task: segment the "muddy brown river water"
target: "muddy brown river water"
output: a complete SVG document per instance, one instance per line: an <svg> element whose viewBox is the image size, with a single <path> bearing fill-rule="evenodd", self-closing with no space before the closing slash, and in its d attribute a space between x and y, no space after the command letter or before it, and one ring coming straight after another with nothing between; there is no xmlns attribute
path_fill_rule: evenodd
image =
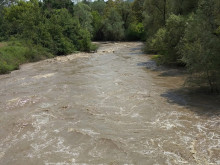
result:
<svg viewBox="0 0 220 165"><path fill-rule="evenodd" d="M112 165L167 165L220 165L220 110L219 97L212 96L188 94L181 89L185 78L184 71L157 67L154 62L150 60L149 56L142 53L142 43L136 42L125 43L102 43L97 53L91 54L81 53L23 65L21 69L10 74L0 76L0 165L7 165L83 165L101 164Z"/></svg>

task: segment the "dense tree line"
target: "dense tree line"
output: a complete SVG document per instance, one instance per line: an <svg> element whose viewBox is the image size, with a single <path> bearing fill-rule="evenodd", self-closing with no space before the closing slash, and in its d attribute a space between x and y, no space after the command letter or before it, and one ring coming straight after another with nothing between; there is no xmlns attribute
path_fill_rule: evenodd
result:
<svg viewBox="0 0 220 165"><path fill-rule="evenodd" d="M22 0L0 0L0 73L6 73L19 67L20 64L29 61L35 61L53 56L54 55L63 55L78 51L92 51L96 49L96 46L91 43L91 40L99 40L97 41L108 40L116 41L125 40L139 40L144 38L144 27L142 23L142 17L139 10L140 4L139 6L132 3L119 0L114 1L110 0L107 2L100 0L93 2L84 1L74 4L73 0L32 0L28 1ZM19 56L15 53L20 52Z"/></svg>
<svg viewBox="0 0 220 165"><path fill-rule="evenodd" d="M17 38L28 38L35 44L39 44L50 49L56 54L66 54L73 50L89 50L89 46L82 45L83 40L115 40L115 41L122 40L140 40L144 35L144 27L142 23L142 17L139 9L141 5L121 0L114 1L110 0L106 2L103 0L92 2L85 1L75 4L70 0L45 0L41 1L35 0L26 1L18 0L11 1L2 0L1 7L1 28L0 33L1 40L6 40L13 36ZM89 41L84 41L84 44L89 44Z"/></svg>
<svg viewBox="0 0 220 165"><path fill-rule="evenodd" d="M146 41L145 50L148 52L158 54L157 59L161 64L179 65L187 68L191 74L188 81L192 84L206 86L210 86L212 91L218 91L220 84L220 0L134 0L133 2L120 0L109 0L106 2L103 0L99 0L92 2L85 0L75 4L70 0L32 0L28 1L16 0L0 0L0 41L7 41L9 48L0 48L0 54L2 54L0 61L0 66L6 66L11 60L6 55L9 49L17 49L21 44L23 47L23 52L25 52L25 58L31 61L49 57L52 55L62 55L77 51L90 51L95 49L95 45L91 44L91 40L101 41L104 40L118 41L129 40L127 41L136 40ZM2 58L4 62L1 64ZM18 63L15 68L20 64Z"/></svg>
<svg viewBox="0 0 220 165"><path fill-rule="evenodd" d="M26 1L18 1L11 5L5 7L1 14L2 15L1 32L0 32L2 40L8 40L13 37L23 40L27 40L35 45L38 45L48 49L52 53L56 55L61 55L70 53L77 50L89 51L91 47L90 35L87 29L80 24L79 19L74 18L72 13L74 7L73 3L69 0L55 1L46 0L42 2L36 0Z"/></svg>
<svg viewBox="0 0 220 165"><path fill-rule="evenodd" d="M212 92L218 92L220 87L220 0L157 0L159 1L151 0L145 0L143 12L143 21L146 33L146 42L145 51L159 54L158 59L159 62L164 64L185 66L190 71L191 75L188 79L188 82L193 85L200 86L209 86Z"/></svg>

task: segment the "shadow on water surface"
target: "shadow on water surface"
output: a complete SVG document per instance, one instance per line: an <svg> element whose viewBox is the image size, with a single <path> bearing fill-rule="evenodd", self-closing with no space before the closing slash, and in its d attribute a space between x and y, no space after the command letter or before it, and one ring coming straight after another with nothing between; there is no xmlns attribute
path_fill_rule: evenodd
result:
<svg viewBox="0 0 220 165"><path fill-rule="evenodd" d="M194 92L195 90L183 88L179 88L181 89L171 89L160 95L165 98L166 98L169 103L178 105L183 106L198 114L199 115L208 117L215 116L220 116L220 96L218 95L207 94L199 92Z"/></svg>
<svg viewBox="0 0 220 165"><path fill-rule="evenodd" d="M155 61L151 60L150 60L146 62L141 62L137 63L137 66L141 66L146 68L147 69L154 71L158 70L159 67L156 65Z"/></svg>
<svg viewBox="0 0 220 165"><path fill-rule="evenodd" d="M186 74L185 70L181 69L178 69L172 68L170 69L166 70L168 71L163 71L163 72L158 75L160 76L165 77L169 77L176 76L174 77L181 76L182 76Z"/></svg>
<svg viewBox="0 0 220 165"><path fill-rule="evenodd" d="M178 67L171 67L159 65L158 66L154 60L150 60L146 62L141 62L137 63L137 66L142 66L152 71L160 71L161 73L160 72L159 76L164 77L171 77L176 76L174 77L181 76L182 76L186 74L186 70L182 68Z"/></svg>
<svg viewBox="0 0 220 165"><path fill-rule="evenodd" d="M139 55L143 55L143 53L141 52L135 52L133 53L129 52L128 55L132 55L136 56Z"/></svg>
<svg viewBox="0 0 220 165"><path fill-rule="evenodd" d="M143 49L143 45L140 45L134 48L130 48L131 51L141 51L143 54L142 47Z"/></svg>
<svg viewBox="0 0 220 165"><path fill-rule="evenodd" d="M183 106L198 114L199 115L208 117L213 116L220 116L220 95L213 94L209 93L207 89L197 90L199 89L192 89L185 87L180 87L178 88L168 89L167 91L161 94L161 98L162 97L166 98L169 103L178 105ZM141 66L144 67L149 70L159 72L158 76L160 77L164 77L164 81L165 81L169 82L167 78L171 77L181 79L185 77L186 75L186 70L182 68L176 67L174 67L158 66L155 61L151 60L150 60L146 62L141 62L137 63L137 66Z"/></svg>

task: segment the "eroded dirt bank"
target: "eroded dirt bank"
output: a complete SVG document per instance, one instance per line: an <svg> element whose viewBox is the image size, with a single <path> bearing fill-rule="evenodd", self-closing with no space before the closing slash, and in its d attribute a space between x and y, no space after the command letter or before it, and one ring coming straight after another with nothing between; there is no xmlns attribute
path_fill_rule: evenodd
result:
<svg viewBox="0 0 220 165"><path fill-rule="evenodd" d="M127 164L154 165L174 164L178 165L185 164L220 164L220 106L216 97L209 100L205 97L189 96L182 94L179 90L184 81L184 75L175 70L164 70L152 71L155 66L149 58L141 52L142 43L114 43L102 44L97 53L93 54L82 53L65 57L60 57L35 63L22 65L22 69L0 77L0 164L4 165L49 164Z"/></svg>

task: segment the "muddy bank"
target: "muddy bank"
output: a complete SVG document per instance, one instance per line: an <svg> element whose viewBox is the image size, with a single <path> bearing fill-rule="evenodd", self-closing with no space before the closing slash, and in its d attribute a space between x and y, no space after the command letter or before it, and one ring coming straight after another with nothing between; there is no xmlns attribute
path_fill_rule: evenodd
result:
<svg viewBox="0 0 220 165"><path fill-rule="evenodd" d="M175 70L150 70L148 65L154 65L145 54L141 52L142 43L137 42L131 43L114 43L102 44L97 53L91 54L81 53L24 65L19 70L7 75L0 76L0 122L0 164L6 165L41 164L139 164L147 165L156 164L220 164L220 120L218 100L208 99L204 96L199 97L187 94L180 90L184 82L185 75Z"/></svg>

